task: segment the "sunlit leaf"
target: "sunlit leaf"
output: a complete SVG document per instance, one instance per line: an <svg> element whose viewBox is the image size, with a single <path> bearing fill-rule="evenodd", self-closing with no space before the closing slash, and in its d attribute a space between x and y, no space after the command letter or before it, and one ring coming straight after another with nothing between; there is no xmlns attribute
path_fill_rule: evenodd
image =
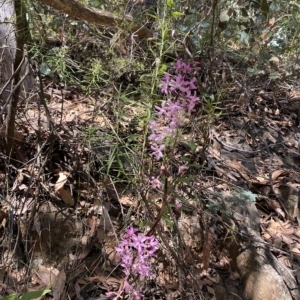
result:
<svg viewBox="0 0 300 300"><path fill-rule="evenodd" d="M179 12L172 12L172 16L176 18L176 17L180 17L184 15L183 13Z"/></svg>
<svg viewBox="0 0 300 300"><path fill-rule="evenodd" d="M229 14L229 10L225 10L221 12L220 15L220 21L223 22L228 22L230 18Z"/></svg>
<svg viewBox="0 0 300 300"><path fill-rule="evenodd" d="M280 61L278 57L274 56L270 58L269 61L272 61L276 63L280 63L278 62Z"/></svg>
<svg viewBox="0 0 300 300"><path fill-rule="evenodd" d="M164 64L161 66L161 71L165 72L166 71L168 70L168 66Z"/></svg>
<svg viewBox="0 0 300 300"><path fill-rule="evenodd" d="M167 2L166 3L169 8L172 8L174 4L174 0L167 0Z"/></svg>

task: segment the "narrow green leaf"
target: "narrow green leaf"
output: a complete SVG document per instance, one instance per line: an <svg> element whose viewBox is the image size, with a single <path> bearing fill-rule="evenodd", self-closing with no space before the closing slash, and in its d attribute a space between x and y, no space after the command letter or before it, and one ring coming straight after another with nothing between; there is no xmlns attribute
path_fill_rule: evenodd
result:
<svg viewBox="0 0 300 300"><path fill-rule="evenodd" d="M152 17L153 19L157 19L157 16L152 14L148 14L148 16Z"/></svg>
<svg viewBox="0 0 300 300"><path fill-rule="evenodd" d="M146 221L142 221L137 224L139 227L144 227L149 226L152 224L150 222Z"/></svg>
<svg viewBox="0 0 300 300"><path fill-rule="evenodd" d="M164 220L171 229L173 229L174 225L172 219L171 220L170 216L164 215L163 218Z"/></svg>
<svg viewBox="0 0 300 300"><path fill-rule="evenodd" d="M12 294L10 295L9 295L5 297L0 299L1 300L16 300L17 299L17 295L16 294Z"/></svg>
<svg viewBox="0 0 300 300"><path fill-rule="evenodd" d="M40 297L52 291L50 290L43 290L39 291L35 291L29 292L18 298L18 300L32 300Z"/></svg>
<svg viewBox="0 0 300 300"><path fill-rule="evenodd" d="M180 12L172 12L172 16L176 18L179 17L183 16L184 14Z"/></svg>

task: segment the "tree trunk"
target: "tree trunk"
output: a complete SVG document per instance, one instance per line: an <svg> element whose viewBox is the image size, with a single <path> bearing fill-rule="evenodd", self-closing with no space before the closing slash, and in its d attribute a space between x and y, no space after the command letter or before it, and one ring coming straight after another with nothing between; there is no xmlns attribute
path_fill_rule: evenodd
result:
<svg viewBox="0 0 300 300"><path fill-rule="evenodd" d="M13 1L4 0L0 0L0 102L1 106L3 106L9 96L12 89L12 81L13 69L16 45L15 37L14 18L15 12L14 5ZM1 115L1 121L3 121Z"/></svg>
<svg viewBox="0 0 300 300"><path fill-rule="evenodd" d="M34 84L34 80L26 70L28 70L28 63L27 59L24 55L24 45L26 41L27 33L27 25L25 9L22 0L0 0L0 43L1 47L0 78L0 115L1 113L0 120L3 125L3 113L7 113L5 133L6 141L6 153L10 159L13 150L15 131L15 119L20 95L25 97ZM16 36L16 32L18 32L17 38ZM0 131L4 131L2 127Z"/></svg>
<svg viewBox="0 0 300 300"><path fill-rule="evenodd" d="M14 68L13 67L14 72L12 82L13 80L13 84L12 99L8 107L7 121L6 128L6 153L9 158L11 157L13 151L15 130L15 122L20 93L21 91L21 86L25 78L29 79L30 78L28 73L26 73L27 67L28 62L24 54L24 46L26 42L28 34L28 26L26 18L26 12L23 0L15 0L15 28L17 31L17 35L15 39L15 55L13 64ZM24 96L29 91L24 90ZM21 80L22 74L23 76Z"/></svg>

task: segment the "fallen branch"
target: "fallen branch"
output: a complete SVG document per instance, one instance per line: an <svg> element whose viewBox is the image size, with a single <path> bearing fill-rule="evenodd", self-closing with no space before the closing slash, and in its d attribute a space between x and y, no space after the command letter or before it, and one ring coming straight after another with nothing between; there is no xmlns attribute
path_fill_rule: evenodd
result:
<svg viewBox="0 0 300 300"><path fill-rule="evenodd" d="M132 16L128 15L124 15L118 16L106 11L101 10L85 5L81 3L76 0L38 0L42 3L52 7L53 8L67 14L72 18L74 18L87 21L88 22L106 26L125 29L125 23L127 28L131 28L134 33L140 37L146 37L151 36L151 32L147 28L143 26L138 27L133 25L133 20ZM132 25L133 26L128 26L128 23Z"/></svg>

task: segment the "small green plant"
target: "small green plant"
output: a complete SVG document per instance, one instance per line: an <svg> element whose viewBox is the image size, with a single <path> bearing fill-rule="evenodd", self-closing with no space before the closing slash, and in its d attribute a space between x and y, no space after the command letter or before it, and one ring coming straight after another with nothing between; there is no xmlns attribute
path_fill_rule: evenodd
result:
<svg viewBox="0 0 300 300"><path fill-rule="evenodd" d="M41 56L41 61L42 61L40 69L41 74L45 76L49 76L49 75L60 78L58 79L66 84L67 83L75 83L79 81L74 74L79 72L79 66L73 61L69 55L69 48L65 46L62 47L55 47L48 51L46 55L41 55L41 53L37 53Z"/></svg>
<svg viewBox="0 0 300 300"><path fill-rule="evenodd" d="M0 299L1 300L31 300L36 299L45 295L50 292L52 291L47 289L46 290L36 291L28 292L21 296L19 296L16 294L12 294L3 298Z"/></svg>
<svg viewBox="0 0 300 300"><path fill-rule="evenodd" d="M100 83L103 84L103 83L108 81L109 75L107 71L103 69L103 63L100 59L96 58L95 58L90 61L92 62L88 65L91 66L90 70L85 70L85 72L83 76L83 80L82 82L84 87L84 91L88 94L92 94L91 93L100 89Z"/></svg>

